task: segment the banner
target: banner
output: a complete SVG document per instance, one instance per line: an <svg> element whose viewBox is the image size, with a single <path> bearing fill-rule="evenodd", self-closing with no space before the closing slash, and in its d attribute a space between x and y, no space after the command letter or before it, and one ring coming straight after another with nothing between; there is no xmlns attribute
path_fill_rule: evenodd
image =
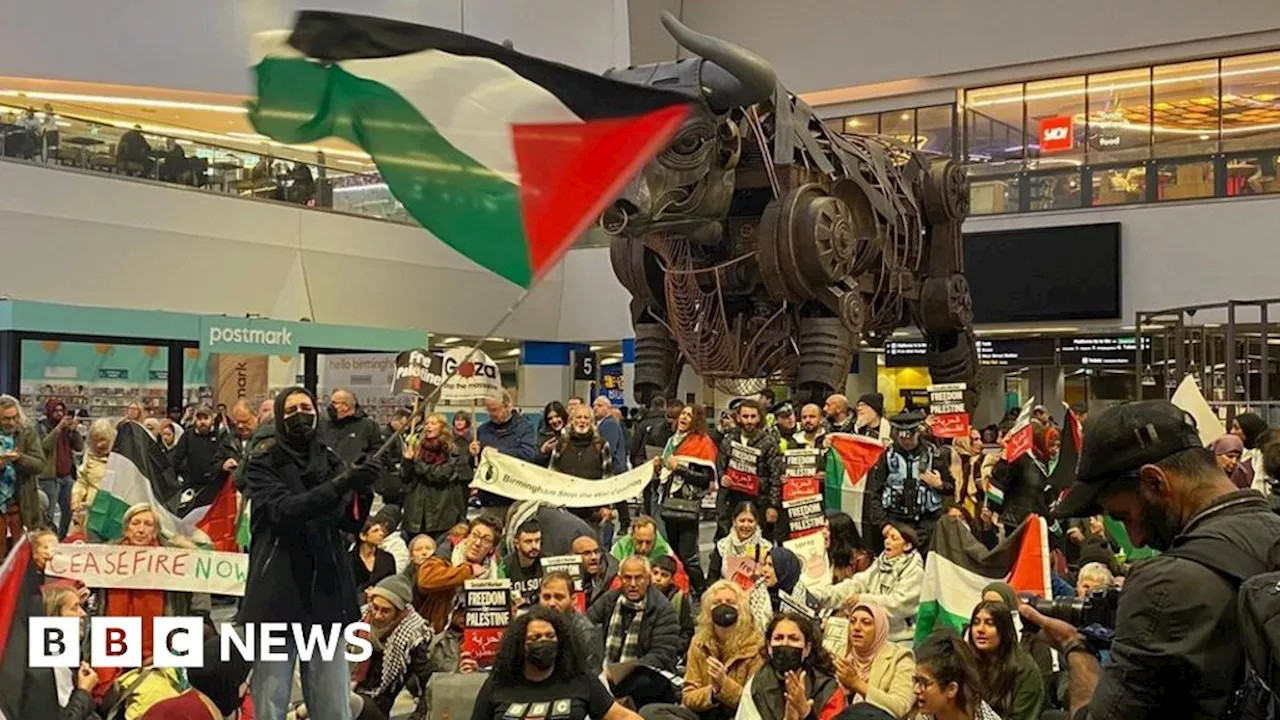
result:
<svg viewBox="0 0 1280 720"><path fill-rule="evenodd" d="M730 447L730 455L726 469L721 479L720 486L748 495L758 496L760 489L760 470L759 466L762 451L739 441L732 441Z"/></svg>
<svg viewBox="0 0 1280 720"><path fill-rule="evenodd" d="M825 539L822 533L811 533L802 537L785 540L783 546L794 553L801 562L802 568L800 582L811 587L831 583L831 571L825 545Z"/></svg>
<svg viewBox="0 0 1280 720"><path fill-rule="evenodd" d="M444 404L465 403L500 397L503 390L500 371L496 363L482 350L458 347L445 352L442 359L443 376L453 375L444 386L440 396L441 400Z"/></svg>
<svg viewBox="0 0 1280 720"><path fill-rule="evenodd" d="M396 358L394 380L392 387L392 395L398 395L403 393L415 395L421 398L427 398L443 383L444 377L442 370L443 362L440 357L429 353L427 349L412 349L400 353Z"/></svg>
<svg viewBox="0 0 1280 720"><path fill-rule="evenodd" d="M794 538L818 531L823 527L825 520L825 513L822 506L822 496L817 493L809 496L783 501L783 507L789 520L790 536Z"/></svg>
<svg viewBox="0 0 1280 720"><path fill-rule="evenodd" d="M470 486L517 501L536 500L547 504L575 508L592 508L615 504L639 496L653 478L654 470L648 463L622 474L598 480L586 480L557 472L487 449L482 455Z"/></svg>
<svg viewBox="0 0 1280 720"><path fill-rule="evenodd" d="M967 387L965 383L931 384L928 389L930 410L929 423L935 437L945 438L968 437L970 421L965 404L965 396Z"/></svg>
<svg viewBox="0 0 1280 720"><path fill-rule="evenodd" d="M464 628L462 644L462 651L475 661L483 669L492 668L501 639L511 620L512 588L510 580L467 580L464 584Z"/></svg>
<svg viewBox="0 0 1280 720"><path fill-rule="evenodd" d="M214 354L212 363L214 403L230 409L237 401L243 399L255 406L268 397L268 357L260 355Z"/></svg>
<svg viewBox="0 0 1280 720"><path fill-rule="evenodd" d="M90 588L157 590L243 596L248 570L248 554L167 547L136 547L125 545L83 544L60 544L46 566L46 574L79 581Z"/></svg>
<svg viewBox="0 0 1280 720"><path fill-rule="evenodd" d="M578 612L586 614L586 604L585 589L582 578L582 557L578 555L560 555L540 558L544 578L549 573L558 571L567 573L573 580L572 590L574 598L574 604Z"/></svg>

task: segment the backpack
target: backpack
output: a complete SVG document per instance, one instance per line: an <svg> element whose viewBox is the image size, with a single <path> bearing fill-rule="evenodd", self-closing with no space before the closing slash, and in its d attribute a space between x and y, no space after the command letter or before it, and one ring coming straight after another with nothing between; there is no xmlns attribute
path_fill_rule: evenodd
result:
<svg viewBox="0 0 1280 720"><path fill-rule="evenodd" d="M1280 543L1273 547L1266 562L1244 552L1227 537L1210 529L1192 533L1165 554L1190 560L1215 571L1237 587L1238 638L1245 655L1244 673L1228 702L1223 718L1227 720L1280 720ZM1184 545L1190 538L1202 541L1192 546Z"/></svg>

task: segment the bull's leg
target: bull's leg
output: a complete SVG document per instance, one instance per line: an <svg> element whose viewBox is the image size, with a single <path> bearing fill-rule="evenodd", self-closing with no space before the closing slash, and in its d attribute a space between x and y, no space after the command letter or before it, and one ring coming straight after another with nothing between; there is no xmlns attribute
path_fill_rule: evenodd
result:
<svg viewBox="0 0 1280 720"><path fill-rule="evenodd" d="M650 320L635 322L635 367L634 394L638 402L645 406L656 396L673 398L677 390L681 366L679 359L679 349L675 340L662 324Z"/></svg>
<svg viewBox="0 0 1280 720"><path fill-rule="evenodd" d="M858 333L850 329L842 319L834 316L801 317L798 337L799 365L793 396L797 402L823 404L830 394L845 392L847 379L859 338Z"/></svg>

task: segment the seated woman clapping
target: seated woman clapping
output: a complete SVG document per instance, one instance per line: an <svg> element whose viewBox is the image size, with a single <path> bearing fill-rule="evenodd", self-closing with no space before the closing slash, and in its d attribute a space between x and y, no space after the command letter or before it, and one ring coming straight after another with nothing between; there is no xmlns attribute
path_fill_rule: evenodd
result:
<svg viewBox="0 0 1280 720"><path fill-rule="evenodd" d="M560 613L543 607L537 607L516 618L507 629L500 643L494 667L481 689L474 705L472 720L518 720L535 717L555 718L561 720L638 720L639 716L617 703L602 682L586 669L586 655L580 640Z"/></svg>
<svg viewBox="0 0 1280 720"><path fill-rule="evenodd" d="M786 611L774 616L765 633L765 663L745 687L739 703L736 720L831 720L847 707L846 694L835 677L835 669L830 656L823 647L816 622L805 616Z"/></svg>
<svg viewBox="0 0 1280 720"><path fill-rule="evenodd" d="M888 641L889 629L888 617L884 609L872 603L861 603L855 607L850 616L847 657L835 659L838 678L850 697L850 704L865 703L881 708L896 718L905 718L915 704L913 685L915 663L911 651Z"/></svg>

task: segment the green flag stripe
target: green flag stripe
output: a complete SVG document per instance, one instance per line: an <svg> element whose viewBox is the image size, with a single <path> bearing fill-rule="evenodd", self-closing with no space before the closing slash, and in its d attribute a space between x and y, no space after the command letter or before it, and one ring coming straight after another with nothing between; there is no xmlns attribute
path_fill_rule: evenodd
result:
<svg viewBox="0 0 1280 720"><path fill-rule="evenodd" d="M944 627L948 628L958 634L963 634L970 619L968 614L962 615L949 611L936 601L921 602L918 610L915 640L917 646L936 631Z"/></svg>
<svg viewBox="0 0 1280 720"><path fill-rule="evenodd" d="M389 188L411 215L444 243L492 271L525 288L532 282L532 266L521 213L520 187L451 145L411 103L383 84L355 76L339 65L324 65L297 58L266 57L257 67L258 100L250 106L250 119L257 131L286 144L311 143L335 135L361 147L372 156ZM492 141L510 143L509 133Z"/></svg>
<svg viewBox="0 0 1280 720"><path fill-rule="evenodd" d="M125 513L131 505L128 501L116 496L106 489L100 489L95 496L94 501L90 508L86 525L90 533L98 539L103 540L114 540L122 536L123 532L122 521Z"/></svg>

